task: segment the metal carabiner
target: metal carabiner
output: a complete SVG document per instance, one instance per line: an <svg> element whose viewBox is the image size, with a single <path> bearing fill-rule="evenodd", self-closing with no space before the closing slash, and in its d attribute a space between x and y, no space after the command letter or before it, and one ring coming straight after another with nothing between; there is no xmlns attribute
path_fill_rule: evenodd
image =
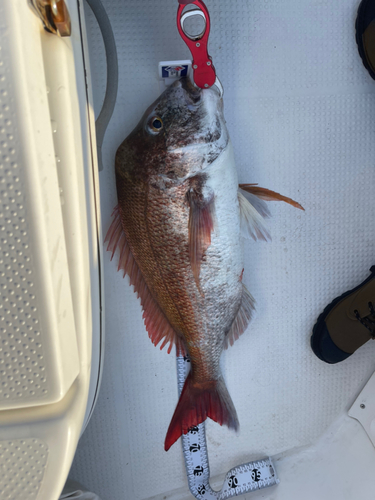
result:
<svg viewBox="0 0 375 500"><path fill-rule="evenodd" d="M210 18L208 10L206 6L202 0L179 0L179 5L177 15L177 25L179 33L191 52L193 59L194 83L201 88L208 88L215 84L216 78L216 73L213 65L211 56L209 56L207 48L210 29ZM193 36L189 35L184 29L183 24L187 18L195 15L199 15L205 19L205 28L199 35ZM195 4L198 8L182 13L187 4Z"/></svg>

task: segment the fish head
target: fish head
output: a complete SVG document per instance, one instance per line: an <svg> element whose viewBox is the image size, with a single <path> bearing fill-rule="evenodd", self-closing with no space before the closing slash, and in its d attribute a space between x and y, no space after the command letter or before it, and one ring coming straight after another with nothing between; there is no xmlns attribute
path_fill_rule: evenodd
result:
<svg viewBox="0 0 375 500"><path fill-rule="evenodd" d="M127 158L126 162L121 161L118 165L117 169L122 167L126 168L136 175L145 175L149 178L166 178L180 182L202 171L216 159L227 145L229 138L224 119L222 96L217 88L201 89L194 86L188 78L183 78L171 84L146 111L137 126L121 145L122 156Z"/></svg>

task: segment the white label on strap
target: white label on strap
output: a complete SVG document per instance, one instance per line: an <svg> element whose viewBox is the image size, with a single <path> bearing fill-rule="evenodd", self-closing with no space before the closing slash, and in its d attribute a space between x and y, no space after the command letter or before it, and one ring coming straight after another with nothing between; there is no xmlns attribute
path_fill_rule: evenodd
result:
<svg viewBox="0 0 375 500"><path fill-rule="evenodd" d="M176 60L174 61L163 61L159 62L158 67L159 85L161 93L170 85L182 77L189 77L191 73L192 64L192 60Z"/></svg>
<svg viewBox="0 0 375 500"><path fill-rule="evenodd" d="M205 432L205 424L203 423L197 426L191 427L186 435L182 435L182 442L189 487L191 492L195 498L205 500L209 499L222 500L231 498L242 494L278 484L279 480L273 465L271 459L267 458L238 466L232 469L227 474L222 489L218 492L213 490L210 486L209 481L210 476L209 469L208 456ZM190 370L190 360L188 356L178 356L177 361L178 389L180 395L182 390L185 380Z"/></svg>

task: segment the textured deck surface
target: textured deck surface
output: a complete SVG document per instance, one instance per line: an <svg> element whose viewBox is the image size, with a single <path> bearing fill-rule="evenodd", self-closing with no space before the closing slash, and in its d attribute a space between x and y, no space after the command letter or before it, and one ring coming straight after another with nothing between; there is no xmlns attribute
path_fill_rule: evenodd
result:
<svg viewBox="0 0 375 500"><path fill-rule="evenodd" d="M374 369L375 343L369 344L343 363L333 367L320 362L310 351L309 338L316 318L329 301L362 281L375 261L374 187L375 181L375 84L363 67L357 52L354 34L357 1L299 0L207 0L212 22L209 50L225 90L225 115L234 147L240 182L255 182L298 200L306 209L305 214L285 205L270 204L273 217L268 224L274 241L268 243L244 241L245 268L244 281L257 301L257 315L246 333L222 358L224 374L242 426L238 436L210 422L208 427L208 444L212 476L220 474L239 463L292 450L315 442L335 419L348 408ZM105 265L106 315L106 348L103 381L97 408L80 444L71 474L94 490L105 500L124 499L141 500L187 486L180 443L165 454L163 448L164 436L177 400L175 358L153 347L143 325L139 302L108 256ZM117 106L104 143L104 170L100 175L104 232L109 226L111 212L116 202L113 162L116 148L137 123L145 108L158 96L157 61L190 57L174 26L177 3L171 0L107 0L103 1L112 22L118 47L120 78ZM105 60L102 42L93 15L87 14L96 114L100 109L105 87Z"/></svg>

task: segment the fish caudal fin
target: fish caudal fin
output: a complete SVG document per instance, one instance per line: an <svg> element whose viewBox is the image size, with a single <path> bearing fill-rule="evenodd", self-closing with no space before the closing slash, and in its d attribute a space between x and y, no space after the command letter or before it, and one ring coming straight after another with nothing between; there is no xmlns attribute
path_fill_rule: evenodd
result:
<svg viewBox="0 0 375 500"><path fill-rule="evenodd" d="M239 428L239 424L236 411L224 381L221 377L217 380L208 382L204 384L194 384L192 378L191 373L189 373L184 385L180 398L168 429L165 441L165 449L167 452L182 434L186 434L190 428L204 422L208 417L220 424L237 431Z"/></svg>

